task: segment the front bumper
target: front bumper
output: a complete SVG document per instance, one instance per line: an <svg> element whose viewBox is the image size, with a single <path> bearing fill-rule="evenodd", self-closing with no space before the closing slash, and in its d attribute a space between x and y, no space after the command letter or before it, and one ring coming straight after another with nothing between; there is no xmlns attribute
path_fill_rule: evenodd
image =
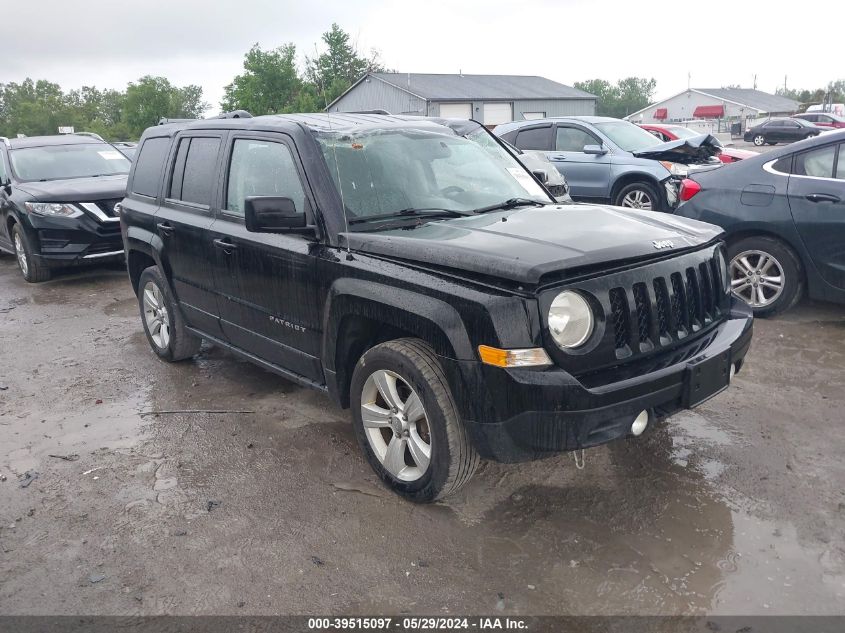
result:
<svg viewBox="0 0 845 633"><path fill-rule="evenodd" d="M685 386L688 363L729 354L730 363L740 367L750 346L752 334L752 314L746 304L736 300L728 319L719 326L709 345L692 359L646 374L595 387L585 387L577 378L558 368L541 371L529 369L504 370L472 361L444 361L451 385L460 384L456 399L463 419L478 452L484 458L504 462L516 462L537 459L561 452L590 447L628 436L633 419L644 410L649 412L649 425L686 407ZM485 401L478 399L483 393Z"/></svg>
<svg viewBox="0 0 845 633"><path fill-rule="evenodd" d="M28 214L30 243L34 245L34 255L45 267L62 267L95 263L106 260L114 260L123 257L123 246L119 221L98 222L87 214L76 218L54 218Z"/></svg>

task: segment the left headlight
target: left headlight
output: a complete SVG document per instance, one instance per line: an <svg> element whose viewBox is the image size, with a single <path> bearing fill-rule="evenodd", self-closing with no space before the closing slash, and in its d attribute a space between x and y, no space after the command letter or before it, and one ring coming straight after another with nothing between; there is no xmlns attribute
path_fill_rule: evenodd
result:
<svg viewBox="0 0 845 633"><path fill-rule="evenodd" d="M666 161L659 161L661 165L665 167L673 176L686 177L689 173L689 167L683 164Z"/></svg>
<svg viewBox="0 0 845 633"><path fill-rule="evenodd" d="M593 332L594 320L593 312L585 298L575 291L565 290L557 295L550 306L548 317L548 324L550 333L556 344L564 350L576 348L584 344Z"/></svg>
<svg viewBox="0 0 845 633"><path fill-rule="evenodd" d="M28 212L43 216L56 217L66 217L71 218L81 216L83 212L75 205L62 203L49 203L25 202L24 205Z"/></svg>

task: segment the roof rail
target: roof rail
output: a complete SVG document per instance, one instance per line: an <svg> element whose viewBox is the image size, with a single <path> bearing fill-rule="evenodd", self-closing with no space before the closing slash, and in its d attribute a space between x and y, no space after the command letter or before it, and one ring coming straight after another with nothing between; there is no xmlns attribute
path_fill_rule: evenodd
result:
<svg viewBox="0 0 845 633"><path fill-rule="evenodd" d="M209 117L215 119L221 119L244 118L253 118L252 114L245 110L236 110L234 111L222 113L214 117Z"/></svg>
<svg viewBox="0 0 845 633"><path fill-rule="evenodd" d="M382 109L370 109L372 110L367 110L351 111L346 113L353 114L366 114L387 115L392 114L386 110ZM339 112L336 114L344 114Z"/></svg>
<svg viewBox="0 0 845 633"><path fill-rule="evenodd" d="M173 123L183 123L198 120L193 118L171 118L161 117L156 125L165 125Z"/></svg>
<svg viewBox="0 0 845 633"><path fill-rule="evenodd" d="M84 132L75 132L71 135L75 135L86 136L91 137L101 141L105 142L103 138L98 134L91 132L86 132L82 131Z"/></svg>
<svg viewBox="0 0 845 633"><path fill-rule="evenodd" d="M3 142L7 147L11 147L10 141L7 137L3 136L0 136L0 142Z"/></svg>

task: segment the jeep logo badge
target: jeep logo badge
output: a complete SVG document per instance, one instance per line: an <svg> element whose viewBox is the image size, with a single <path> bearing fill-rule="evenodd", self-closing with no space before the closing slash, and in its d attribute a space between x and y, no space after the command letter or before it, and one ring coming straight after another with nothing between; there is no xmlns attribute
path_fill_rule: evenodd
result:
<svg viewBox="0 0 845 633"><path fill-rule="evenodd" d="M674 245L672 241L668 240L657 240L652 242L654 248L659 249L672 248Z"/></svg>

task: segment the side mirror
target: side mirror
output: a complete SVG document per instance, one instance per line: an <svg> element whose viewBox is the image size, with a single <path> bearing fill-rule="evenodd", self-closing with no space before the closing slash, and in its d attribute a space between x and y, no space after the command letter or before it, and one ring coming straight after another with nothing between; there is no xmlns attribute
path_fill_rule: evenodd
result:
<svg viewBox="0 0 845 633"><path fill-rule="evenodd" d="M583 149L583 153L590 155L604 155L609 151L600 145L586 145Z"/></svg>
<svg viewBox="0 0 845 633"><path fill-rule="evenodd" d="M546 171L540 170L536 170L531 172L541 183L545 184L548 179L548 175Z"/></svg>
<svg viewBox="0 0 845 633"><path fill-rule="evenodd" d="M294 201L285 197L263 196L252 196L246 198L244 207L245 213L245 224L248 231L253 232L284 233L291 232L301 232L307 228L307 220L305 214L297 211Z"/></svg>

